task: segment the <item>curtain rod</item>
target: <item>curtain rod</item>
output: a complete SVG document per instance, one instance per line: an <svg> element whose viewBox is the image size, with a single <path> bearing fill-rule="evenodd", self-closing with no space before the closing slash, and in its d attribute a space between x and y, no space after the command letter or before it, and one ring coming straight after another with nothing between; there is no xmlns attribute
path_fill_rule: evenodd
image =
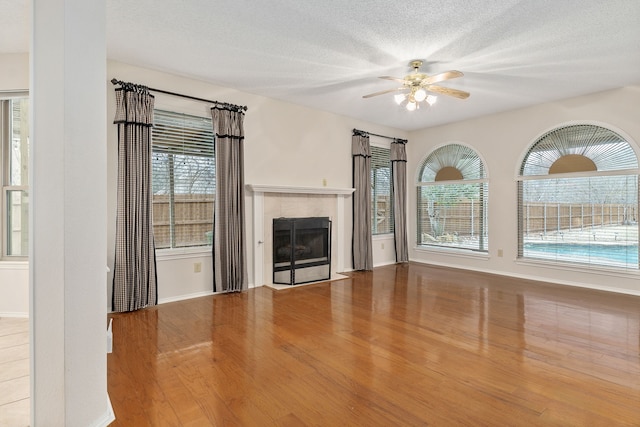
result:
<svg viewBox="0 0 640 427"><path fill-rule="evenodd" d="M110 81L114 85L119 85L124 86L128 85L141 86L146 88L150 91L161 93L174 96L181 97L198 101L207 103L211 103L221 105L238 111L240 110L247 111L249 107L245 106L240 106L228 103L210 100L202 98L177 93L153 88L127 82L122 81L114 78Z"/></svg>
<svg viewBox="0 0 640 427"><path fill-rule="evenodd" d="M407 140L398 138L392 137L387 136L364 131L354 128L353 130L353 134L355 135L368 136L370 135L384 138L393 140L395 142L405 144L408 142Z"/></svg>

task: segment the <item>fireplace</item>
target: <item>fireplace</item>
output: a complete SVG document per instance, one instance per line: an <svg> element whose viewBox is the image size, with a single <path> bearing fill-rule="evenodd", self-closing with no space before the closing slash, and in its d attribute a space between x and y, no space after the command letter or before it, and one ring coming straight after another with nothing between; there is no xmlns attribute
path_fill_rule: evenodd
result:
<svg viewBox="0 0 640 427"><path fill-rule="evenodd" d="M273 284L293 285L331 279L331 220L327 217L309 217L305 218L273 218Z"/></svg>

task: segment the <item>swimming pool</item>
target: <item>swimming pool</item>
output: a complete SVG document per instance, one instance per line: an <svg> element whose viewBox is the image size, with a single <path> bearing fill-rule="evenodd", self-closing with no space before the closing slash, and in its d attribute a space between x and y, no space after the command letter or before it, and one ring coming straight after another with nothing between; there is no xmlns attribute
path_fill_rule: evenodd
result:
<svg viewBox="0 0 640 427"><path fill-rule="evenodd" d="M564 260L571 262L594 262L606 265L619 265L638 268L638 245L629 245L609 244L605 245L591 244L584 244L528 242L524 244L523 253L524 257Z"/></svg>

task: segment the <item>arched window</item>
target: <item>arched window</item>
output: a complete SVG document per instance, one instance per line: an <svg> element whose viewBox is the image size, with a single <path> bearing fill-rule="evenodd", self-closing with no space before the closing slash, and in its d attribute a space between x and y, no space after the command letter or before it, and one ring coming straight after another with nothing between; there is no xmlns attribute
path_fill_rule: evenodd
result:
<svg viewBox="0 0 640 427"><path fill-rule="evenodd" d="M487 216L488 184L483 161L473 149L459 144L449 144L436 149L426 157L420 168L417 186L417 242L418 246L455 248L487 252L488 245L487 234Z"/></svg>
<svg viewBox="0 0 640 427"><path fill-rule="evenodd" d="M590 266L638 269L638 158L631 146L624 138L612 130L592 124L574 124L560 127L544 134L533 143L522 162L518 179L518 258L536 259L554 263L578 263Z"/></svg>

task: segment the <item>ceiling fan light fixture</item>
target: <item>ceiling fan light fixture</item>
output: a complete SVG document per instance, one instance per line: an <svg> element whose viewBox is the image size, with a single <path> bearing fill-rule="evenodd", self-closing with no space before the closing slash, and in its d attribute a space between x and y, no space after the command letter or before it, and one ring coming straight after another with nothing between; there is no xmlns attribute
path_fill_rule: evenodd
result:
<svg viewBox="0 0 640 427"><path fill-rule="evenodd" d="M464 76L462 72L455 70L450 70L433 75L429 75L420 72L420 68L423 64L423 60L412 60L409 65L413 68L413 72L401 78L390 76L380 76L381 79L389 80L401 84L401 86L376 92L363 96L363 98L369 98L393 92L403 91L394 95L394 100L396 104L403 106L409 111L414 111L420 108L420 104L424 102L430 106L434 105L437 100L437 96L429 93L435 93L449 96L460 99L466 99L471 95L467 92L452 88L439 86L438 83Z"/></svg>
<svg viewBox="0 0 640 427"><path fill-rule="evenodd" d="M414 97L415 101L420 102L421 102L428 98L427 93L424 89L420 88L415 92Z"/></svg>
<svg viewBox="0 0 640 427"><path fill-rule="evenodd" d="M394 95L394 99L397 104L399 105L405 100L406 96L406 94L401 94L403 93Z"/></svg>

